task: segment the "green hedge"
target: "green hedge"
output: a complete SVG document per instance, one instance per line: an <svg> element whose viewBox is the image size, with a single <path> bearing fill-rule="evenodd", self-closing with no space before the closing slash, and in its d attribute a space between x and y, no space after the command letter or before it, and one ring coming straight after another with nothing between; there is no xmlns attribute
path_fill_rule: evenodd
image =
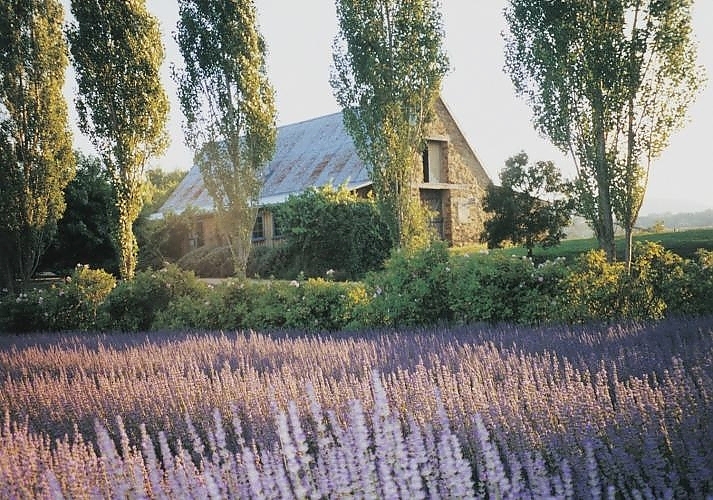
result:
<svg viewBox="0 0 713 500"><path fill-rule="evenodd" d="M171 265L158 271L141 271L132 281L118 283L107 273L80 265L68 279L44 288L37 288L15 295L0 291L0 330L7 332L91 330L143 331L165 329L236 330L240 329L326 331L372 327L420 326L440 322L458 324L482 322L536 324L602 322L618 322L622 320L654 320L675 316L707 315L713 313L713 252L700 250L694 259L684 259L654 243L637 244L630 273L622 263L608 263L601 252L587 252L569 266L562 258L538 264L518 256L472 254L451 255L444 243L435 243L422 249L395 251L387 261L383 271L369 273L363 282L332 282L333 277L292 280L226 280L216 286L207 285L192 273Z"/></svg>

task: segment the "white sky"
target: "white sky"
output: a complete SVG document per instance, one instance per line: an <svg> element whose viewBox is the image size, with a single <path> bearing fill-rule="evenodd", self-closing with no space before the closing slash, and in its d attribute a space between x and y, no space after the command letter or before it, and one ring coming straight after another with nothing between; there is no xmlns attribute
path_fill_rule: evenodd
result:
<svg viewBox="0 0 713 500"><path fill-rule="evenodd" d="M502 12L507 0L442 0L446 36L445 47L451 61L451 70L444 82L443 97L490 176L495 180L506 159L522 150L526 151L532 161L553 160L569 176L573 171L571 160L560 153L532 129L530 108L515 96L510 80L503 72L503 44L501 33L505 28ZM276 91L279 126L339 111L329 84L332 42L337 30L334 0L256 0L261 31L268 46L268 75ZM713 137L713 81L704 90L689 112L690 123L674 136L669 147L653 166L643 212L689 211L713 208L713 162L710 148ZM172 36L177 22L177 2L169 0L147 0L148 9L160 19L166 47L166 60L163 73L165 87L172 101L169 129L172 143L165 156L156 160L155 165L167 170L191 168L192 153L185 148L181 128L182 117L170 73L170 64L180 65L182 60ZM713 0L697 0L693 9L694 32L699 44L699 61L713 80ZM75 130L75 145L81 149L92 150L88 142ZM72 74L68 74L68 94L76 87ZM62 0L69 17L69 0Z"/></svg>

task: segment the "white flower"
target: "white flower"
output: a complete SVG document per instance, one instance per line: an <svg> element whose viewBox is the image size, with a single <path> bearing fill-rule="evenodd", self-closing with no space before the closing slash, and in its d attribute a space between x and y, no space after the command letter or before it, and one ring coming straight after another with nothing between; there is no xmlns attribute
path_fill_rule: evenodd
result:
<svg viewBox="0 0 713 500"><path fill-rule="evenodd" d="M335 272L334 269L330 269L326 271L326 275L329 276L333 276Z"/></svg>
<svg viewBox="0 0 713 500"><path fill-rule="evenodd" d="M297 289L300 285L298 281L296 280L292 280L290 283L290 285L296 287Z"/></svg>

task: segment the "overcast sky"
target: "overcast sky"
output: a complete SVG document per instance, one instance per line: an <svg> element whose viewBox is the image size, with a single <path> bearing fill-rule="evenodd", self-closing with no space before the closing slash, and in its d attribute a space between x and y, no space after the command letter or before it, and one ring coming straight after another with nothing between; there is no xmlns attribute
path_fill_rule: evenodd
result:
<svg viewBox="0 0 713 500"><path fill-rule="evenodd" d="M495 181L506 159L522 150L528 153L532 161L554 160L568 176L573 174L572 163L532 129L530 108L515 96L511 82L503 72L503 43L501 34L505 27L502 13L506 0L442 0L446 37L445 45L452 67L444 82L443 97L487 171ZM337 31L334 0L256 0L261 31L268 45L268 75L276 91L279 126L339 111L329 84L332 41ZM713 137L713 83L709 83L690 111L690 124L674 136L669 147L653 166L643 213L662 210L685 211L713 208L713 153L710 147ZM181 64L181 58L172 36L176 28L177 3L170 0L148 0L148 7L160 20L166 47L166 60L163 73L166 89L172 101L170 132L172 143L166 155L154 164L167 170L191 168L192 153L184 147L181 128L182 116L175 97L175 86L170 78L170 64ZM693 9L694 30L699 46L699 61L713 77L713 0L697 0ZM75 143L80 149L89 150L89 143L75 131ZM69 74L68 94L77 86ZM69 0L63 0L69 16Z"/></svg>

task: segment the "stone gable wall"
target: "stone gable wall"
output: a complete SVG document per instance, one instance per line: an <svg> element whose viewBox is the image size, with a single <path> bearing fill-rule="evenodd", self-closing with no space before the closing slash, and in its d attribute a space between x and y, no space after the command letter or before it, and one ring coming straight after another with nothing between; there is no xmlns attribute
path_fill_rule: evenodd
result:
<svg viewBox="0 0 713 500"><path fill-rule="evenodd" d="M444 198L445 235L456 246L478 243L487 216L483 209L483 201L487 187L492 182L468 143L445 105L439 98L435 104L435 117L428 130L428 136L436 140L445 140L443 160L443 170L447 183L459 186L449 189Z"/></svg>

